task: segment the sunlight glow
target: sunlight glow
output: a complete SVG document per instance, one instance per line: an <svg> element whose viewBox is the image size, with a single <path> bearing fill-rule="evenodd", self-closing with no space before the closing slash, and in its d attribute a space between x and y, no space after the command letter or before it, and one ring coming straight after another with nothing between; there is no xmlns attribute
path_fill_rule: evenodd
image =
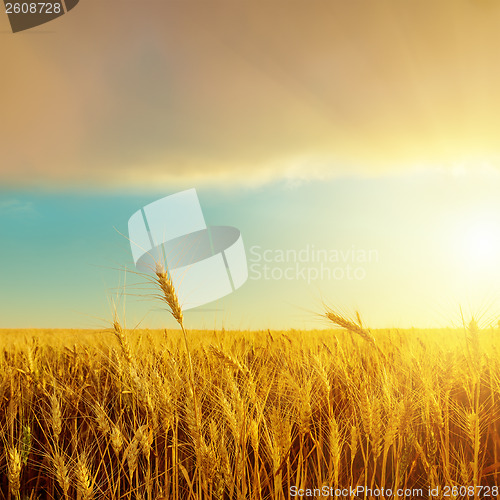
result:
<svg viewBox="0 0 500 500"><path fill-rule="evenodd" d="M496 261L500 255L500 227L488 222L476 223L468 227L463 235L463 242L464 256L470 267L495 267Z"/></svg>

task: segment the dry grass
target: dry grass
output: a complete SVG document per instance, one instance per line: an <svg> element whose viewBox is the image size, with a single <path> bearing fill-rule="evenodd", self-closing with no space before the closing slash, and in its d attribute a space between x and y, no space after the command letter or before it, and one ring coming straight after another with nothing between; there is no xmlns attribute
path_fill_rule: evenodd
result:
<svg viewBox="0 0 500 500"><path fill-rule="evenodd" d="M289 499L290 486L318 488L324 485L375 488L424 488L448 485L498 485L500 439L499 410L500 384L499 331L471 331L366 331L361 324L339 322L340 330L305 332L189 332L192 373L182 331L126 331L116 326L108 332L1 332L0 383L1 450L0 455L0 498L150 499L163 498Z"/></svg>

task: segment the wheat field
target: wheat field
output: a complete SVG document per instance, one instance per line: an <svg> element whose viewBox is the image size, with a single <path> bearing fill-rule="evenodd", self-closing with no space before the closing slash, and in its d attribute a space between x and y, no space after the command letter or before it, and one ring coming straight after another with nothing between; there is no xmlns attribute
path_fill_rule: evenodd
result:
<svg viewBox="0 0 500 500"><path fill-rule="evenodd" d="M0 497L7 499L256 499L288 499L300 496L350 498L498 498L500 381L499 331L480 330L473 324L462 330L366 330L349 322L339 329L311 331L187 331L190 355L180 331L122 330L118 323L108 331L3 330L0 334L1 351L0 364Z"/></svg>

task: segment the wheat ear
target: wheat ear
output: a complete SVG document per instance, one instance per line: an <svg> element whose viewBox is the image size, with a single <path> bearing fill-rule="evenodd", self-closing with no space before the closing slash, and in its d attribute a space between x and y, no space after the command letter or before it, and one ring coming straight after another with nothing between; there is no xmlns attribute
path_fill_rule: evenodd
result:
<svg viewBox="0 0 500 500"><path fill-rule="evenodd" d="M368 330L357 324L351 321L342 315L338 314L331 310L328 310L325 314L326 318L328 319L338 326L352 332L357 334L361 337L366 341L375 346L375 340ZM358 320L361 324L361 321L359 317L359 313L357 313L358 317Z"/></svg>
<svg viewBox="0 0 500 500"><path fill-rule="evenodd" d="M7 452L7 474L9 483L10 491L12 495L15 499L19 499L20 485L20 478L22 465L21 461L21 457L19 451L15 448L9 448Z"/></svg>
<svg viewBox="0 0 500 500"><path fill-rule="evenodd" d="M92 476L88 464L87 455L83 454L78 457L77 463L75 467L75 474L78 492L83 500L91 500L93 497L93 483L91 478Z"/></svg>
<svg viewBox="0 0 500 500"><path fill-rule="evenodd" d="M54 468L55 472L55 476L63 492L65 500L68 498L68 493L70 486L70 480L68 474L68 469L66 465L65 461L62 455L57 451L52 458Z"/></svg>
<svg viewBox="0 0 500 500"><path fill-rule="evenodd" d="M156 280L162 292L162 298L168 305L171 311L171 313L182 328L183 325L183 318L182 309L179 302L178 297L171 279L169 278L168 273L160 263L157 263L155 272L156 276Z"/></svg>
<svg viewBox="0 0 500 500"><path fill-rule="evenodd" d="M113 323L113 331L115 335L118 340L123 353L126 359L129 364L133 364L133 357L130 346L128 342L127 337L120 323L116 317Z"/></svg>

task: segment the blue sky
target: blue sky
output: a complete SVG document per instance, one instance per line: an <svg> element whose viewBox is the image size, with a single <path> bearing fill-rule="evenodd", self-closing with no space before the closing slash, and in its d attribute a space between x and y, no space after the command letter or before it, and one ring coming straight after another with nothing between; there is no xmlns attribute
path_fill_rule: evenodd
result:
<svg viewBox="0 0 500 500"><path fill-rule="evenodd" d="M495 252L499 250L499 204L497 197L500 180L497 174L460 173L456 175L443 171L371 178L348 177L332 180L292 183L284 181L257 186L196 187L207 223L214 225L233 225L241 230L251 270L250 278L241 289L218 301L186 313L187 324L193 327L260 328L325 327L318 315L323 310L323 302L348 311L359 309L373 326L443 326L455 321L459 305L476 313L486 311L488 317L496 314L496 286L500 274ZM48 192L4 190L0 195L0 231L3 236L0 251L0 300L2 307L1 327L68 327L91 328L107 326L112 317L111 299L125 294L125 318L129 326L175 326L161 304L148 297L154 288L144 287L145 279L135 275L127 234L127 219L139 208L162 197L192 186L179 184L175 188L137 194L133 192ZM351 279L345 274L308 280L299 274L290 279L283 278L283 270L296 262L276 262L276 251L305 250L375 250L378 258L362 264L361 279ZM265 279L262 261L255 261L266 249L272 260L267 266L277 271ZM327 264L345 269L345 263ZM315 268L317 264L301 264Z"/></svg>

